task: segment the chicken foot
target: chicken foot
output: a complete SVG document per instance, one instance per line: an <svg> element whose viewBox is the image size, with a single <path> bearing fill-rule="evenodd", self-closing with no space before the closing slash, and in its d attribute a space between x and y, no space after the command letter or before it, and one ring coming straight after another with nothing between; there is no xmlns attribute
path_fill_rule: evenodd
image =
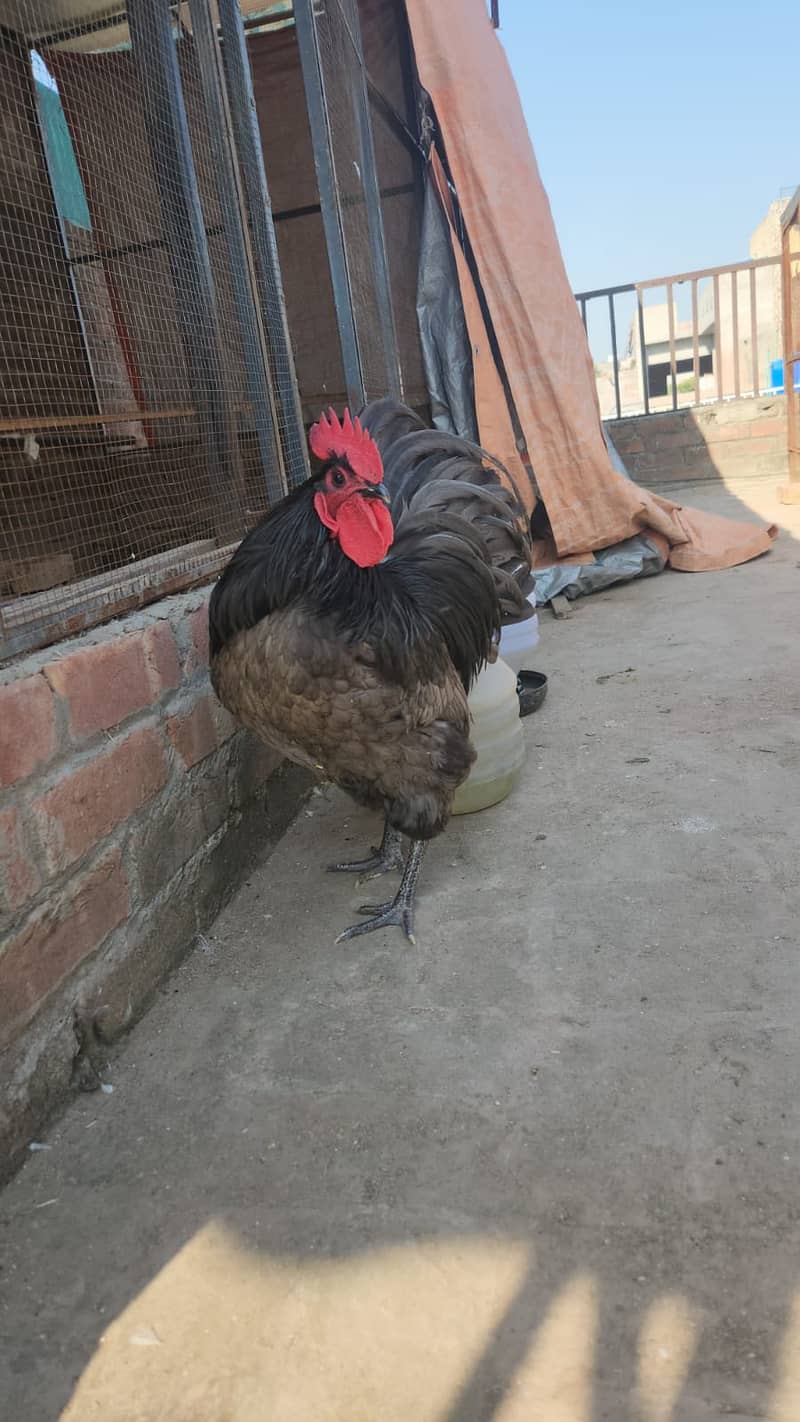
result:
<svg viewBox="0 0 800 1422"><path fill-rule="evenodd" d="M362 905L357 912L369 916L365 922L348 927L336 939L337 943L366 934L380 928L391 926L401 926L410 943L415 944L413 928L416 888L425 848L425 841L415 839L411 845L398 892L393 901L381 904Z"/></svg>
<svg viewBox="0 0 800 1422"><path fill-rule="evenodd" d="M392 828L386 820L380 848L373 848L370 857L355 861L334 863L328 866L328 872L360 873L367 880L403 867L402 838L400 832Z"/></svg>

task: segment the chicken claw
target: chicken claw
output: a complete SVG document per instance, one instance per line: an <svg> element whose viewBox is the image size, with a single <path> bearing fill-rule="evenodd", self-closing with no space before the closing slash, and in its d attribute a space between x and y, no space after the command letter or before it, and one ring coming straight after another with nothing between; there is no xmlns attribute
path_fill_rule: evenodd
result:
<svg viewBox="0 0 800 1422"><path fill-rule="evenodd" d="M326 867L328 872L359 873L365 881L378 877L383 874L403 867L402 840L400 833L392 828L386 822L382 841L379 848L373 848L370 857L357 861L333 863Z"/></svg>
<svg viewBox="0 0 800 1422"><path fill-rule="evenodd" d="M372 915L362 923L351 926L338 935L336 943L351 939L384 927L395 926L401 927L412 946L416 944L413 928L413 904L404 906L393 901L382 905L364 905L359 908L358 912Z"/></svg>
<svg viewBox="0 0 800 1422"><path fill-rule="evenodd" d="M365 922L348 927L336 939L337 943L354 938L384 927L395 926L401 927L410 943L415 946L416 941L413 930L416 887L425 847L424 841L413 841L406 863L400 887L393 901L381 904L363 905L357 911L369 916Z"/></svg>

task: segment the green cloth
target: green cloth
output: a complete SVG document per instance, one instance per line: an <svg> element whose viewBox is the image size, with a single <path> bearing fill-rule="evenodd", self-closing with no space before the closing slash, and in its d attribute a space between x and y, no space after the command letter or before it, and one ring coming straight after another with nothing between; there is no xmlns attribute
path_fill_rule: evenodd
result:
<svg viewBox="0 0 800 1422"><path fill-rule="evenodd" d="M90 214L70 134L58 91L36 81L36 91L49 168L58 211L61 218L85 229L91 229Z"/></svg>

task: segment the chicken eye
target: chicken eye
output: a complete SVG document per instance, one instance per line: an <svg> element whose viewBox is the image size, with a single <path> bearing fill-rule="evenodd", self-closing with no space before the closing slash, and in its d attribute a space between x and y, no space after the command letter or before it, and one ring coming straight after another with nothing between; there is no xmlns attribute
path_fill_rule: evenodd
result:
<svg viewBox="0 0 800 1422"><path fill-rule="evenodd" d="M335 487L340 488L344 486L346 482L346 477L341 470L335 469L332 474L332 482Z"/></svg>

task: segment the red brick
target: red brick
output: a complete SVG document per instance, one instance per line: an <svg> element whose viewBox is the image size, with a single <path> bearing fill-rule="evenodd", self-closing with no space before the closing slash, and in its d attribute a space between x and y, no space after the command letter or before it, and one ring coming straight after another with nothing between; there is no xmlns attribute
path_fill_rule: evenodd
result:
<svg viewBox="0 0 800 1422"><path fill-rule="evenodd" d="M661 428L657 431L656 446L658 450L668 450L696 445L700 443L700 438L695 429L685 427L679 430L666 431L662 433Z"/></svg>
<svg viewBox="0 0 800 1422"><path fill-rule="evenodd" d="M714 446L713 457L719 467L745 469L750 465L761 455L769 455L776 452L781 448L779 442L765 439L755 440L736 441L730 444L724 443Z"/></svg>
<svg viewBox="0 0 800 1422"><path fill-rule="evenodd" d="M691 472L687 474L687 466L682 461L678 463L661 463L656 470L637 471L637 481L640 477L643 482L661 484L670 481L685 482L687 478L694 477Z"/></svg>
<svg viewBox="0 0 800 1422"><path fill-rule="evenodd" d="M636 441L646 436L648 419L631 417L616 421L605 421L606 426L615 445L620 448L629 441Z"/></svg>
<svg viewBox="0 0 800 1422"><path fill-rule="evenodd" d="M190 673L202 666L207 666L209 661L208 603L204 603L201 607L191 614L188 620L191 633L192 643L186 659L186 671Z"/></svg>
<svg viewBox="0 0 800 1422"><path fill-rule="evenodd" d="M15 912L32 897L41 885L41 877L29 853L21 816L16 808L10 807L0 813L0 907L5 911Z"/></svg>
<svg viewBox="0 0 800 1422"><path fill-rule="evenodd" d="M785 439L785 422L782 424L776 421L775 417L763 417L751 422L749 429L750 435L754 438L758 438L763 436L778 437L782 435Z"/></svg>
<svg viewBox="0 0 800 1422"><path fill-rule="evenodd" d="M646 428L657 435L683 432L687 427L687 414L679 412L674 412L669 414L654 413L646 417Z"/></svg>
<svg viewBox="0 0 800 1422"><path fill-rule="evenodd" d="M173 630L167 621L161 621L148 629L144 635L145 654L151 673L151 684L156 696L160 697L165 691L177 688L182 680L180 657Z"/></svg>
<svg viewBox="0 0 800 1422"><path fill-rule="evenodd" d="M710 426L705 433L705 438L709 444L724 443L745 440L750 437L752 426L744 423L740 424L730 423L717 426Z"/></svg>
<svg viewBox="0 0 800 1422"><path fill-rule="evenodd" d="M675 451L671 456L652 450L648 450L642 455L632 455L627 457L626 467L629 473L633 473L637 476L644 475L657 476L661 469L677 462L682 464L681 451Z"/></svg>
<svg viewBox="0 0 800 1422"><path fill-rule="evenodd" d="M55 873L74 862L149 799L166 782L168 771L163 743L156 729L146 728L133 733L110 749L95 756L89 763L66 775L49 791L33 803L50 873Z"/></svg>
<svg viewBox="0 0 800 1422"><path fill-rule="evenodd" d="M171 741L188 769L210 754L217 748L217 735L212 710L212 699L208 696L203 696L188 714L181 716L177 715L170 718L168 724L168 733Z"/></svg>
<svg viewBox="0 0 800 1422"><path fill-rule="evenodd" d="M745 399L732 399L716 405L713 412L715 423L719 425L729 423L750 423L754 417L755 409L752 401Z"/></svg>
<svg viewBox="0 0 800 1422"><path fill-rule="evenodd" d="M5 1045L34 1014L47 995L84 959L96 950L109 933L127 918L130 909L128 889L122 869L119 851L115 850L85 876L69 884L59 902L50 904L46 910L35 915L8 944L0 960L0 1046Z"/></svg>
<svg viewBox="0 0 800 1422"><path fill-rule="evenodd" d="M638 435L632 434L625 434L613 439L614 444L617 449L618 453L622 456L644 452L645 448L644 442Z"/></svg>
<svg viewBox="0 0 800 1422"><path fill-rule="evenodd" d="M683 477L690 478L708 478L715 479L719 477L716 461L723 456L720 450L714 456L705 445L693 447L682 451L684 472ZM681 477L680 465L676 464L676 477Z"/></svg>
<svg viewBox="0 0 800 1422"><path fill-rule="evenodd" d="M67 700L71 732L82 738L114 726L133 713L151 704L153 696L143 637L138 636L122 636L114 641L91 645L46 665L45 674L54 690Z"/></svg>
<svg viewBox="0 0 800 1422"><path fill-rule="evenodd" d="M26 777L48 760L53 753L56 744L55 711L52 694L43 676L33 675L0 688L0 786L9 786Z"/></svg>

